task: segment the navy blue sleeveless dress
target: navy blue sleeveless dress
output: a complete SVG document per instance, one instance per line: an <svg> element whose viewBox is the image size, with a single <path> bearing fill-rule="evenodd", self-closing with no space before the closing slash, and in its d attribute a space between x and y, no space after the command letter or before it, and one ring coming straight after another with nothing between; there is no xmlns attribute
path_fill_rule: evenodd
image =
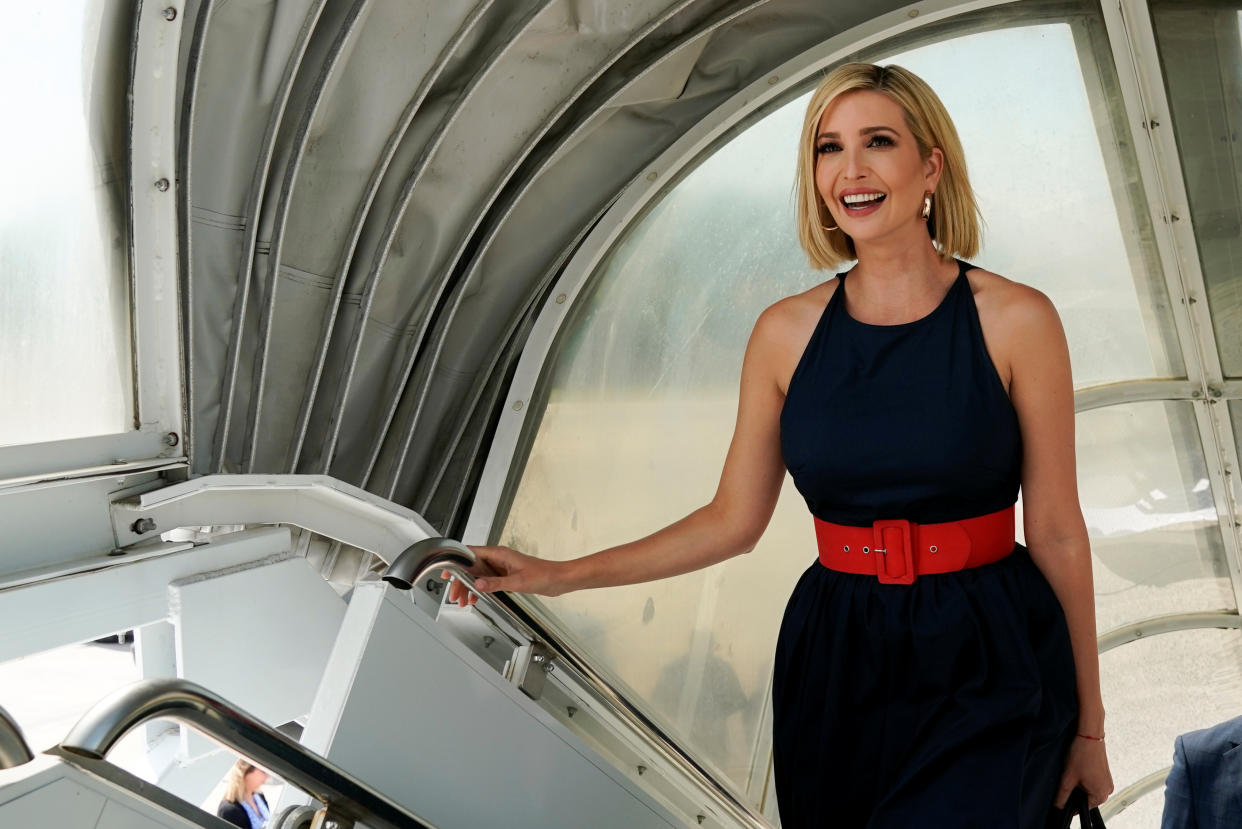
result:
<svg viewBox="0 0 1242 829"><path fill-rule="evenodd" d="M774 667L774 775L783 829L908 829L922 827L1042 829L1050 810L1077 721L1076 675L1067 625L1059 600L1023 545L1001 561L952 573L919 576L912 585L881 584L876 577L829 570L816 559L797 582L781 622ZM959 274L937 309L911 323L879 326L856 321L845 309L846 274L823 311L790 382L780 420L783 459L813 515L830 522L858 526L893 517L933 524L1006 509L1018 499L1021 465L1021 439L1017 416L985 347L965 263L959 260Z"/></svg>

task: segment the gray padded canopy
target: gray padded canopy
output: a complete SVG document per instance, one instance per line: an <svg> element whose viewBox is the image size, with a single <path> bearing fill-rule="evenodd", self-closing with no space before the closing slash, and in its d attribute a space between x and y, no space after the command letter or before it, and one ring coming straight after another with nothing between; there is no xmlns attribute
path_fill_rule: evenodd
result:
<svg viewBox="0 0 1242 829"><path fill-rule="evenodd" d="M817 43L899 5L883 1L761 0L205 0L189 4L182 50L180 184L193 471L324 472L414 507L445 532L461 525L464 499L454 496L477 478L503 391L541 301L576 245L629 181L700 118L756 79Z"/></svg>

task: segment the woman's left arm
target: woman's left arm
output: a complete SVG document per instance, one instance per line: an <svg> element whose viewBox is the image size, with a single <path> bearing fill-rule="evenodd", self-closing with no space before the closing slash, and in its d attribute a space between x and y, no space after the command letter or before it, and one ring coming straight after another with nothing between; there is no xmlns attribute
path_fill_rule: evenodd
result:
<svg viewBox="0 0 1242 829"><path fill-rule="evenodd" d="M1076 669L1079 710L1078 733L1103 737L1105 715L1100 686L1093 578L1089 540L1078 497L1075 456L1073 388L1068 347L1061 321L1049 298L1033 288L1013 284L1014 295L1003 310L1011 379L1009 390L1019 421L1023 441L1022 484L1025 541L1032 557L1058 597L1067 621ZM1091 806L1101 804L1114 789L1103 743L1076 737L1070 751L1056 802L1060 807L1076 783L1087 790Z"/></svg>

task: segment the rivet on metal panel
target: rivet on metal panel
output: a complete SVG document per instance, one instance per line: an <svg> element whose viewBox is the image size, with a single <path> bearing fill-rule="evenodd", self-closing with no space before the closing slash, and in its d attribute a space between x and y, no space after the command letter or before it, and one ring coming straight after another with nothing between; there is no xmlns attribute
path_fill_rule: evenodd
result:
<svg viewBox="0 0 1242 829"><path fill-rule="evenodd" d="M1208 388L1208 392L1212 398L1220 398L1223 394L1223 390L1219 386L1209 385Z"/></svg>
<svg viewBox="0 0 1242 829"><path fill-rule="evenodd" d="M652 171L647 174L646 179L647 181L652 182L656 181L658 177L658 172Z"/></svg>
<svg viewBox="0 0 1242 829"><path fill-rule="evenodd" d="M1198 399L1202 397L1202 391L1198 389L1194 389L1191 393L1192 398Z"/></svg>
<svg viewBox="0 0 1242 829"><path fill-rule="evenodd" d="M556 296L555 300L556 304L564 304L567 299L567 295L563 293Z"/></svg>
<svg viewBox="0 0 1242 829"><path fill-rule="evenodd" d="M776 85L779 81L779 75L772 75L767 78L767 83L770 85Z"/></svg>
<svg viewBox="0 0 1242 829"><path fill-rule="evenodd" d="M512 405L512 409L515 411L520 411L523 407L523 401L517 399Z"/></svg>
<svg viewBox="0 0 1242 829"><path fill-rule="evenodd" d="M637 773L641 776L647 771L647 767L644 765L637 765Z"/></svg>
<svg viewBox="0 0 1242 829"><path fill-rule="evenodd" d="M177 446L179 442L179 437L177 433L173 432L168 432L164 438L164 443L171 447Z"/></svg>
<svg viewBox="0 0 1242 829"><path fill-rule="evenodd" d="M918 9L912 9L907 12L908 17L912 19L917 17L920 13Z"/></svg>
<svg viewBox="0 0 1242 829"><path fill-rule="evenodd" d="M170 184L167 178L159 178L154 184L155 188L160 192L164 192L168 190L170 186Z"/></svg>
<svg viewBox="0 0 1242 829"><path fill-rule="evenodd" d="M139 518L131 524L131 530L137 534L143 534L156 530L156 524L154 520L150 518Z"/></svg>
<svg viewBox="0 0 1242 829"><path fill-rule="evenodd" d="M120 556L125 554L125 550L121 548L114 548L109 551L107 555L113 557Z"/></svg>
<svg viewBox="0 0 1242 829"><path fill-rule="evenodd" d="M166 20L170 22L175 20L177 16L177 12L176 8L169 6L171 7L166 7L163 11L163 16Z"/></svg>

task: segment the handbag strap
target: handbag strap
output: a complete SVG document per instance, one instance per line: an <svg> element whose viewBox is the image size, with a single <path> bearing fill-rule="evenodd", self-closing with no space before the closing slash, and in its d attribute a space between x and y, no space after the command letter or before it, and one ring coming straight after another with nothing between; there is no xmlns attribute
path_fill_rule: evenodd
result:
<svg viewBox="0 0 1242 829"><path fill-rule="evenodd" d="M1069 829L1073 816L1079 815L1081 829L1106 829L1102 816L1098 808L1088 808L1088 797L1086 791L1080 787L1075 787L1067 799L1065 806L1058 813L1054 813L1054 819L1049 822L1049 826L1058 829Z"/></svg>

